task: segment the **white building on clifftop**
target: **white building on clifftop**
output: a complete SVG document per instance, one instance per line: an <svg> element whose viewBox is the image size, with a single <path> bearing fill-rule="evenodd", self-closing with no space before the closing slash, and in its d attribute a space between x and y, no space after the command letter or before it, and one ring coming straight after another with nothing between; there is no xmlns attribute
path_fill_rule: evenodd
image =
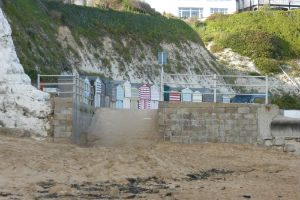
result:
<svg viewBox="0 0 300 200"><path fill-rule="evenodd" d="M75 4L75 5L86 6L93 6L93 4L94 0L63 0L64 3Z"/></svg>
<svg viewBox="0 0 300 200"><path fill-rule="evenodd" d="M169 13L175 16L185 19L189 18L193 18L204 19L208 17L213 13L232 14L238 11L237 2L236 0L145 0L145 2L149 3L155 10L161 13Z"/></svg>
<svg viewBox="0 0 300 200"><path fill-rule="evenodd" d="M273 8L284 10L288 10L293 9L300 8L300 0L143 0L148 3L149 3L152 8L161 13L169 13L175 16L185 19L189 18L193 18L204 19L215 13L230 14L245 10L257 10L264 5L268 5Z"/></svg>

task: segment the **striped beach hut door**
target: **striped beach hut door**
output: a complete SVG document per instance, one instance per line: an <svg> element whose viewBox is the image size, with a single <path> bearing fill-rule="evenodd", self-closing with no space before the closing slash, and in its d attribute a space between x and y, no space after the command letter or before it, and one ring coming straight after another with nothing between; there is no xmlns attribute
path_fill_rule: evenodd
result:
<svg viewBox="0 0 300 200"><path fill-rule="evenodd" d="M118 109L122 109L123 107L124 94L124 90L122 85L118 85L116 88L116 108Z"/></svg>
<svg viewBox="0 0 300 200"><path fill-rule="evenodd" d="M193 94L193 100L191 101L196 102L202 102L202 93L198 91L195 91Z"/></svg>
<svg viewBox="0 0 300 200"><path fill-rule="evenodd" d="M139 109L150 109L150 99L151 101L150 89L148 85L146 84L145 84L139 88Z"/></svg>
<svg viewBox="0 0 300 200"><path fill-rule="evenodd" d="M169 98L170 102L180 102L181 100L181 96L180 92L176 91L170 91L170 95Z"/></svg>
<svg viewBox="0 0 300 200"><path fill-rule="evenodd" d="M96 107L100 107L101 105L101 96L102 88L102 84L99 78L97 78L94 84L95 88L95 95L94 106Z"/></svg>
<svg viewBox="0 0 300 200"><path fill-rule="evenodd" d="M157 85L152 85L151 88L151 99L150 108L153 109L158 109L159 102L160 98L160 87Z"/></svg>
<svg viewBox="0 0 300 200"><path fill-rule="evenodd" d="M185 102L191 102L192 101L192 97L193 91L191 90L192 89L186 88L182 90L182 101Z"/></svg>

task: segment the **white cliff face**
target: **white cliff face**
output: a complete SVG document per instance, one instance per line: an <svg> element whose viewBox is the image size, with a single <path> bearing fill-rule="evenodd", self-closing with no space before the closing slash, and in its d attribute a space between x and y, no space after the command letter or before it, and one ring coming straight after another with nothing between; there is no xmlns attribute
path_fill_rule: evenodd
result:
<svg viewBox="0 0 300 200"><path fill-rule="evenodd" d="M11 35L11 31L10 26L0 7L0 127L15 128L21 129L27 131L32 135L47 136L47 130L49 129L48 116L51 112L49 99L49 95L36 89L31 85L30 78L25 74L22 66L16 54L15 49Z"/></svg>
<svg viewBox="0 0 300 200"><path fill-rule="evenodd" d="M141 45L136 47L135 52L130 52L132 56L130 62L126 62L123 57L113 46L114 40L109 37L100 38L103 44L101 48L95 48L91 43L82 37L80 46L73 36L69 28L65 26L60 26L58 33L58 40L66 50L71 47L77 54L70 53L67 58L73 67L76 67L84 72L99 73L116 80L128 80L133 83L140 83L144 82L155 83L159 83L161 71L157 59L157 54L152 52L150 46L141 42ZM178 71L177 64L181 66L185 71L180 73L194 74L197 70L199 74L206 74L204 75L218 73L216 67L218 64L205 48L199 44L190 41L181 44L181 48L171 43L161 43L161 47L168 52L168 62L173 73L174 72ZM185 77L185 79L175 78L173 81L195 82L199 78L191 77ZM123 38L122 40L124 47L130 47L131 40L127 38ZM205 80L204 80L201 87L209 87ZM109 66L102 62L104 58L109 61ZM180 54L180 58L176 57ZM119 69L122 65L122 70Z"/></svg>

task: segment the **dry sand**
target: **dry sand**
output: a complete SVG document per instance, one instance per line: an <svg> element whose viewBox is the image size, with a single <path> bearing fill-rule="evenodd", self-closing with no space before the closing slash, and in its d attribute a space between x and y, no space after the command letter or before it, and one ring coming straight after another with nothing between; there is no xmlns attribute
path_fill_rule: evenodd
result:
<svg viewBox="0 0 300 200"><path fill-rule="evenodd" d="M145 147L138 146L116 147L99 147L82 148L67 144L55 144L44 141L36 141L29 139L12 138L0 136L0 199L143 199L202 199L206 200L243 199L269 200L273 199L300 200L300 157L273 150L245 145L219 144L208 144L194 145L174 144L163 142Z"/></svg>

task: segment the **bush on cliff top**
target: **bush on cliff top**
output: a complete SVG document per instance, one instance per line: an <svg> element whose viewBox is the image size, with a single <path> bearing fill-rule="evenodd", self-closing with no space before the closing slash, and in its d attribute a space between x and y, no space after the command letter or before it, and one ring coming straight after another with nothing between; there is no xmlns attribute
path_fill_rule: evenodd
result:
<svg viewBox="0 0 300 200"><path fill-rule="evenodd" d="M299 58L300 54L300 10L286 11L277 11L265 9L261 11L238 13L240 14L226 15L216 14L211 16L203 23L198 23L196 29L199 33L205 42L213 41L218 45L224 48L230 48L234 51L242 55L247 56L253 59L262 58L274 59L279 61ZM262 69L262 71L270 71L267 69Z"/></svg>

